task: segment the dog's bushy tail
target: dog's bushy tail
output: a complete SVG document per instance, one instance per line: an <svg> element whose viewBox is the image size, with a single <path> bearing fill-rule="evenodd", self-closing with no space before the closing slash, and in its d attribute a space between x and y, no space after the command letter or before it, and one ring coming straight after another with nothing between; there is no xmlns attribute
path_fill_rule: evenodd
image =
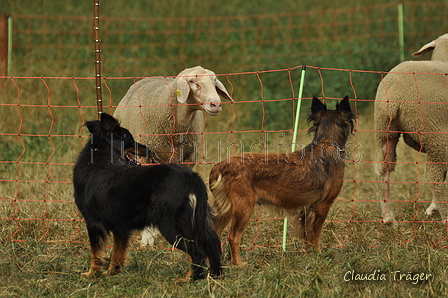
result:
<svg viewBox="0 0 448 298"><path fill-rule="evenodd" d="M219 171L219 167L215 166L211 171L209 181L210 185L210 190L213 195L212 204L213 215L214 221L214 230L217 231L219 237L223 230L227 225L233 216L232 210L233 210L232 202L231 201L227 194L225 181Z"/></svg>
<svg viewBox="0 0 448 298"><path fill-rule="evenodd" d="M212 171L210 178L210 189L214 196L213 205L213 209L215 212L214 216L217 221L227 221L227 217L231 217L232 213L232 204L227 195L225 189L225 185L221 174L217 170L216 172ZM217 175L219 177L213 177Z"/></svg>
<svg viewBox="0 0 448 298"><path fill-rule="evenodd" d="M198 175L194 185L194 193L196 197L195 208L193 214L193 220L194 240L198 245L198 246L203 248L210 262L210 273L213 277L217 277L222 274L221 261L221 242L217 234L213 229L214 221L211 208L208 202L207 188L201 178ZM190 202L195 201L190 198Z"/></svg>

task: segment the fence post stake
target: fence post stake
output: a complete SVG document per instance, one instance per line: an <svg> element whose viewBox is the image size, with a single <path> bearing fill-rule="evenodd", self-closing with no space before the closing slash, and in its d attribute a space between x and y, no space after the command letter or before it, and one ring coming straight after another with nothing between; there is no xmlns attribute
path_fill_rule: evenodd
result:
<svg viewBox="0 0 448 298"><path fill-rule="evenodd" d="M100 30L99 23L99 12L100 0L94 0L94 24L93 28L94 32L95 58L95 70L96 86L97 104L98 118L99 120L103 111L102 103L101 70L101 58L100 41L101 43L99 31Z"/></svg>
<svg viewBox="0 0 448 298"><path fill-rule="evenodd" d="M298 96L295 119L294 127L293 140L292 152L295 152L295 149L297 138L298 122L299 124L301 106L303 90L305 76L306 66L306 64L302 65L301 77L298 95ZM286 249L286 245L287 223L287 217L284 218L283 236L282 247L283 251L287 250Z"/></svg>
<svg viewBox="0 0 448 298"><path fill-rule="evenodd" d="M11 15L9 15L7 16L8 36L8 51L7 64L8 62L7 75L9 76L11 75L12 61L13 38L12 40L13 33L13 20Z"/></svg>
<svg viewBox="0 0 448 298"><path fill-rule="evenodd" d="M0 75L3 76L8 76L9 74L8 67L9 69L10 43L9 17L10 16L5 13L4 13L0 21Z"/></svg>
<svg viewBox="0 0 448 298"><path fill-rule="evenodd" d="M400 3L398 3L398 20L399 40L399 48L400 58L400 62L403 62L404 60L404 28L403 9L403 5L400 1Z"/></svg>

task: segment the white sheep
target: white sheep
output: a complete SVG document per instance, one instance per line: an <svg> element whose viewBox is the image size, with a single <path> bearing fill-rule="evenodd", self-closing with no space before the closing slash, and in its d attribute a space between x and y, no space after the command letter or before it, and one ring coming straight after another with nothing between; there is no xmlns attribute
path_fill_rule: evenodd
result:
<svg viewBox="0 0 448 298"><path fill-rule="evenodd" d="M389 198L389 175L394 170L397 159L396 148L400 135L403 134L403 139L408 146L416 150L427 154L427 171L430 180L434 183L432 187L432 202L426 210L426 215L432 215L437 209L443 220L447 220L448 211L446 206L437 206L441 202L446 202L446 189L443 183L446 179L448 155L448 59L448 33L432 41L413 54L413 56L418 56L429 51L433 50L431 61L407 61L396 66L387 74L378 86L375 102L375 123L377 154L376 174L380 183L380 200L383 213L383 222L392 224L397 228L397 224Z"/></svg>
<svg viewBox="0 0 448 298"><path fill-rule="evenodd" d="M179 73L175 78L170 77L150 78L143 79L133 84L118 105L113 116L119 120L122 126L128 129L142 143L151 148L153 155L148 156L147 163L174 163L185 162L193 166L197 159L198 149L204 125L204 117L202 110L213 116L218 115L222 111L220 96L232 102L232 99L224 86L217 78L215 73L200 66L192 67L188 68Z"/></svg>
<svg viewBox="0 0 448 298"><path fill-rule="evenodd" d="M201 144L201 133L204 127L204 116L202 110L213 116L218 115L222 111L220 96L229 101L233 101L223 84L217 78L215 73L199 66L182 70L176 77L146 78L133 84L118 105L113 116L138 139L152 150L152 155L148 156L146 163L175 163L184 162L193 167L197 161L199 144ZM142 233L142 244L152 245L158 232L156 228L147 228Z"/></svg>

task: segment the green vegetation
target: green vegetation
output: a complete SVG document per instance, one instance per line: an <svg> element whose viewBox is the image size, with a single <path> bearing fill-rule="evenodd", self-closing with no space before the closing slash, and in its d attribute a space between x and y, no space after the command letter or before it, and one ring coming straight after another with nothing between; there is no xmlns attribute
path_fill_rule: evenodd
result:
<svg viewBox="0 0 448 298"><path fill-rule="evenodd" d="M11 77L0 79L0 135L3 151L0 160L0 297L360 297L446 297L448 293L446 240L438 243L443 248L433 248L434 244L446 236L446 227L435 218L428 218L423 214L431 197L423 163L426 158L400 145L398 155L407 164L398 164L392 181L391 190L400 227L397 232L382 224L373 171L374 154L372 104L382 71L388 71L399 62L396 3L381 0L367 6L363 1L263 1L263 5L252 1L174 1L155 3L148 1L101 1L101 20L104 111L111 112L133 81L144 76L175 75L187 66L201 65L226 76L220 78L232 93L235 104L225 103L222 115L206 118L205 139L208 148L201 153L203 162L214 162L241 150L259 150L266 140L269 152L290 151L293 119L302 63L307 66L298 141L308 143L306 116L311 96L325 97L332 109L335 100L349 94L358 117L357 129L349 149L360 162L348 165L341 195L331 210L322 235L322 253L303 253L291 226L288 231L287 252L280 250L282 220L253 220L243 238L243 257L249 264L243 268L226 267L224 279L181 284L175 282L187 272L188 261L184 254L173 252L160 240L155 249L140 248L137 240L132 244L128 264L120 276L85 279L78 275L87 270L90 255L85 228L73 203L73 191L70 183L72 166L87 134L81 123L96 117L92 20L93 1L25 1L3 0L2 9L13 16L14 41ZM432 1L403 1L405 18L405 58L448 28L446 0ZM367 274L386 274L385 281L345 281L353 272ZM418 273L432 274L433 279L417 282L393 279L396 271L414 276ZM205 163L194 168L206 179L211 165ZM224 244L224 264L229 264L229 247ZM253 218L265 219L269 216L262 212Z"/></svg>

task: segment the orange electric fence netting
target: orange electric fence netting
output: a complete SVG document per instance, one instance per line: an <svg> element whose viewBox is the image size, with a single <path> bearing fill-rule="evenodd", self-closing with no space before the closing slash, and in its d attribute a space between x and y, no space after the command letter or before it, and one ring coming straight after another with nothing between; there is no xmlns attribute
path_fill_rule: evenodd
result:
<svg viewBox="0 0 448 298"><path fill-rule="evenodd" d="M81 125L87 120L96 119L96 107L93 95L94 78L42 77L11 77L2 79L1 108L3 117L1 134L4 151L1 158L0 221L4 240L20 241L35 240L49 242L86 242L87 238L81 217L73 201L73 192L71 183L72 169L78 153L88 138L88 132ZM200 159L195 168L206 181L212 165L232 154L243 152L255 152L284 153L291 149L295 107L297 99L294 95L299 85L301 66L291 68L258 72L234 73L218 76L228 89L234 99L234 103L223 102L223 112L214 118L204 113L206 124L200 134L204 137L200 147ZM350 95L352 107L357 116L356 129L346 148L348 162L342 192L332 208L324 230L323 247L343 246L352 241L362 240L375 246L382 237L384 228L374 168L376 163L373 118L374 94L361 98L357 92L357 78L366 77L380 84L382 77L387 73L326 68L307 66L307 76L316 77L321 87L318 93L323 97L330 108L346 94ZM390 180L391 200L395 202L396 215L401 231L395 238L400 242L424 241L432 245L440 246L446 235L445 224L436 217L427 217L423 211L431 201L430 181L424 176L425 156L403 145L398 151L397 169ZM252 219L254 223L246 234L246 249L264 246L280 246L282 220L267 216L258 210ZM139 78L107 78L102 80L109 100L104 102L104 112L112 113L122 95L114 92L115 82L125 80L130 86ZM310 98L304 97L302 103L302 109L298 132L298 144L305 145L312 140L307 134L306 116L309 110ZM326 88L336 73L343 79L344 92L339 96L329 95ZM271 76L282 77L282 83L276 87L286 95L280 97L266 89L266 83ZM246 81L256 82L258 87L250 92L240 92ZM296 243L294 228L288 230L288 244ZM435 105L422 97L421 102L407 103L422 105ZM433 132L418 132L422 134L446 134L446 131ZM428 120L430 115L414 115ZM160 248L167 246L162 241ZM445 103L439 103L444 110ZM446 74L426 74L436 76ZM137 140L145 135L138 135Z"/></svg>
<svg viewBox="0 0 448 298"><path fill-rule="evenodd" d="M223 16L188 18L163 18L101 17L101 46L103 54L102 69L104 76L121 76L177 74L183 68L199 64L222 73L241 72L258 70L287 68L298 64L321 65L351 69L375 69L388 70L399 56L398 30L399 20L396 3L327 10L290 12L281 14L238 16ZM13 49L11 75L28 76L92 76L92 51L93 41L92 18L88 16L45 16L11 15L13 26ZM448 5L441 3L425 3L406 2L404 6L405 50L409 51L421 45L422 38L432 36L442 28L448 28ZM335 54L345 61L335 60Z"/></svg>
<svg viewBox="0 0 448 298"><path fill-rule="evenodd" d="M199 64L216 72L234 99L234 103L223 102L223 111L215 117L204 114L206 122L200 147L200 161L195 168L206 181L211 165L231 154L243 151L284 152L291 149L298 90L302 63L326 67L307 67L297 140L304 145L311 141L306 120L310 97L322 96L331 107L348 93L357 116L356 130L346 146L349 158L342 192L331 210L324 228L322 246L327 247L343 246L355 241L375 246L383 239L394 239L402 243L424 243L437 246L445 246L446 226L436 217L427 217L424 213L432 198L430 181L425 172L426 156L399 142L397 167L390 180L390 191L400 229L390 238L386 238L377 186L373 110L376 89L386 73L375 70L388 70L399 63L398 22L397 3L350 8L266 15L189 18L101 18L104 111L112 114L114 109L129 87L144 76L163 75L174 76L184 68ZM83 221L73 201L72 168L79 152L89 136L82 123L97 118L95 99L94 63L92 17L13 15L13 40L10 73L6 74L4 63L0 64L0 87L1 136L3 152L0 162L0 219L3 241L87 242L87 237ZM410 59L410 53L444 32L439 32L440 28L448 28L448 5L440 3L406 3L404 4L405 58ZM257 212L252 227L245 234L245 248L281 245L282 220ZM288 244L297 242L293 228L288 230ZM429 99L422 99L417 105L432 105ZM3 49L0 53L0 62L6 60ZM427 121L429 116L421 114L416 116ZM443 135L446 131L432 132Z"/></svg>

